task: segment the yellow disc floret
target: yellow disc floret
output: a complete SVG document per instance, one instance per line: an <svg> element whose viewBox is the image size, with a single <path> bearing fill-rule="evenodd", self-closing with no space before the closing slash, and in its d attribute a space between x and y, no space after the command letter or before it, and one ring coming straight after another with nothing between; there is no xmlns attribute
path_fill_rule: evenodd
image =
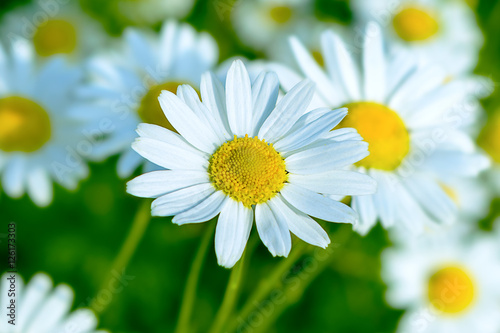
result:
<svg viewBox="0 0 500 333"><path fill-rule="evenodd" d="M138 110L138 114L142 121L146 123L158 125L166 128L172 131L177 132L168 120L163 112L159 103L158 98L163 90L169 91L175 94L179 85L182 85L184 83L171 81L153 86L152 86L142 99Z"/></svg>
<svg viewBox="0 0 500 333"><path fill-rule="evenodd" d="M487 124L482 131L479 137L479 143L482 148L487 152L496 163L500 163L500 112L498 114L489 119Z"/></svg>
<svg viewBox="0 0 500 333"><path fill-rule="evenodd" d="M257 138L249 138L248 135L243 138L235 138L231 141L224 143L211 157L208 170L211 182L217 190L221 190L227 195L237 201L241 202L247 207L257 204L266 202L277 194L283 187L287 179L287 174L284 160L271 144Z"/></svg>
<svg viewBox="0 0 500 333"><path fill-rule="evenodd" d="M401 163L409 151L410 145L410 137L404 123L397 113L385 106L377 103L367 102L359 102L346 105L348 109L348 114L337 128L355 128L358 132L369 145L369 149L370 155L364 159L356 163L356 165L365 167L391 171L397 168Z"/></svg>
<svg viewBox="0 0 500 333"><path fill-rule="evenodd" d="M418 8L409 7L404 9L394 16L393 21L393 25L396 32L400 38L408 42L424 41L435 35L439 29L439 25L433 14L426 10Z"/></svg>
<svg viewBox="0 0 500 333"><path fill-rule="evenodd" d="M0 99L0 150L7 152L32 152L41 148L51 137L51 123L48 113L38 104L26 98L17 96L11 96Z"/></svg>
<svg viewBox="0 0 500 333"><path fill-rule="evenodd" d="M280 25L283 25L290 21L291 17L292 19L293 12L291 8L286 6L276 6L271 8L270 7L269 14L270 18L276 23Z"/></svg>
<svg viewBox="0 0 500 333"><path fill-rule="evenodd" d="M41 56L48 57L57 54L70 54L77 48L77 35L76 30L72 23L64 20L56 19L51 19L38 27L33 37L33 41L36 52Z"/></svg>
<svg viewBox="0 0 500 333"><path fill-rule="evenodd" d="M462 268L454 266L450 266L437 270L430 278L428 284L428 295L429 301L435 309L445 314L457 314L467 309L473 303L475 295L475 290L473 281L469 274Z"/></svg>

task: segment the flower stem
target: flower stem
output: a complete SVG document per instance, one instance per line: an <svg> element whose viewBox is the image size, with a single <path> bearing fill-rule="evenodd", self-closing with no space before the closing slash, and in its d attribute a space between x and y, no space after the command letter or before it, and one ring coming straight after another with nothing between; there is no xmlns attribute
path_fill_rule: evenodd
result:
<svg viewBox="0 0 500 333"><path fill-rule="evenodd" d="M150 208L150 200L143 200L140 205L134 218L132 226L129 233L118 254L114 261L108 277L100 290L106 290L111 282L115 279L116 274L123 274L139 244L151 219ZM109 306L109 302L106 306L98 309L93 309L99 312L103 312Z"/></svg>
<svg viewBox="0 0 500 333"><path fill-rule="evenodd" d="M196 297L196 292L200 277L200 275L206 256L209 246L210 246L216 223L215 221L211 221L205 224L207 224L205 233L199 246L192 264L190 270L183 296L181 308L177 325L175 332L178 333L185 333L190 332L190 320Z"/></svg>

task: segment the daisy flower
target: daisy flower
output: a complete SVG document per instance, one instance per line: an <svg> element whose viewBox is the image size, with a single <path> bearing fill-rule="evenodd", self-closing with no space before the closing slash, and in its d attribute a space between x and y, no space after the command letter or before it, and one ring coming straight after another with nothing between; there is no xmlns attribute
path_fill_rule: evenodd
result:
<svg viewBox="0 0 500 333"><path fill-rule="evenodd" d="M52 281L48 275L39 273L32 277L29 283L25 286L21 277L16 273L6 273L1 276L0 287L1 292L0 305L0 314L2 319L0 323L0 332L5 333L30 332L45 333L64 333L68 332L89 333L104 333L108 331L96 330L98 320L94 313L87 309L78 309L70 313L70 311L74 296L73 290L67 285L63 284L57 285L54 289ZM9 324L9 318L11 300L15 300L16 314L15 325ZM8 290L15 290L13 293Z"/></svg>
<svg viewBox="0 0 500 333"><path fill-rule="evenodd" d="M87 176L88 168L82 157L88 157L92 152L94 140L85 136L96 130L97 123L100 118L93 119L87 116L84 122L79 115L89 113L92 106L87 101L74 98L72 93L80 86L83 75L80 68L70 66L61 57L53 57L39 66L35 66L36 60L32 46L25 40L16 40L11 45L10 49L6 51L0 43L0 174L2 174L2 188L10 197L17 198L23 195L26 190L36 205L45 206L51 202L53 194L52 180L69 189L75 189L79 180Z"/></svg>
<svg viewBox="0 0 500 333"><path fill-rule="evenodd" d="M473 93L482 93L477 79L468 79L445 81L446 73L438 68L421 66L406 52L397 52L392 57L385 52L380 28L374 23L367 26L362 48L348 51L349 46L331 31L324 31L322 38L322 53L325 60L325 69L318 65L302 44L295 38L290 39L291 47L303 74L316 83L316 94L310 107L347 107L350 113L337 128L353 127L369 144L370 156L356 164L357 169L370 175L378 181L378 190L375 195L353 197L352 206L360 215L360 224L355 228L362 234L367 233L379 218L386 229L399 222L417 233L427 224L455 221L457 207L442 185L446 179L474 176L489 166L488 158L477 152L475 144L464 130L474 123L481 108ZM302 79L300 75L283 66L269 65L279 75L282 87L286 91Z"/></svg>
<svg viewBox="0 0 500 333"><path fill-rule="evenodd" d="M35 2L12 11L5 15L0 31L2 31L2 38L7 41L22 38L26 39L33 43L35 51L41 59L54 55L65 55L75 60L80 60L87 56L103 45L106 40L106 35L99 23L86 15L76 1L67 1L63 4L56 1Z"/></svg>
<svg viewBox="0 0 500 333"><path fill-rule="evenodd" d="M106 113L113 123L114 128L103 145L96 148L96 157L102 159L117 153L121 153L118 165L118 174L122 177L127 177L145 161L131 149L130 145L136 137L135 129L141 122L159 125L172 130L174 129L162 112L157 98L162 90L176 91L179 85L191 84L198 90L201 75L217 64L218 50L215 40L206 33L198 33L189 25L166 21L158 36L152 32L135 29L126 30L122 46L119 50L98 56L90 61L92 84L80 91L81 96L94 99L99 105L93 113L99 114ZM150 163L147 167L151 170L154 166Z"/></svg>
<svg viewBox="0 0 500 333"><path fill-rule="evenodd" d="M369 176L343 169L368 155L367 146L353 129L329 130L345 118L346 109L332 110L326 107L305 113L314 92L314 85L308 81L301 82L277 103L279 84L275 73L261 73L252 86L246 67L237 59L229 70L225 89L213 74L207 73L202 77L201 88L202 103L193 87L186 85L180 86L176 95L164 90L159 99L163 110L176 132L155 125L141 124L137 130L140 136L133 145L134 149L145 158L167 169L142 175L129 182L127 191L135 196L157 198L152 204L152 214L156 216L174 216L172 221L178 225L205 222L220 214L216 226L215 247L219 265L231 268L241 257L252 228L254 218L260 238L274 256L287 256L291 248L291 232L308 243L325 248L330 242L328 235L310 216L330 222L355 223L358 216L351 208L326 196L330 195L369 194L375 191L375 182Z"/></svg>
<svg viewBox="0 0 500 333"><path fill-rule="evenodd" d="M488 184L489 184L492 191L496 196L500 196L500 110L495 113L493 113L481 132L479 136L479 144L488 154L494 162L493 166L487 173Z"/></svg>
<svg viewBox="0 0 500 333"><path fill-rule="evenodd" d="M121 15L134 24L147 25L153 25L161 22L168 18L175 18L180 19L186 17L190 12L194 6L195 0L143 0L139 1L135 0L118 0L117 3L118 10Z"/></svg>
<svg viewBox="0 0 500 333"><path fill-rule="evenodd" d="M232 20L235 31L243 43L257 50L264 51L267 53L275 53L279 50L283 50L286 45L286 37L290 34L301 31L300 27L304 25L304 18L312 14L313 4L311 0L240 0L236 2L232 12Z"/></svg>
<svg viewBox="0 0 500 333"><path fill-rule="evenodd" d="M500 331L500 285L497 280L500 275L500 257L498 253L498 242L488 235L478 235L471 239L464 238L471 230L458 228L451 229L402 243L397 247L386 250L382 257L382 276L388 286L387 301L394 307L407 310L400 322L397 332L412 333L452 333L471 332L494 333Z"/></svg>
<svg viewBox="0 0 500 333"><path fill-rule="evenodd" d="M479 53L483 43L483 37L480 29L477 24L474 12L463 0L401 0L397 1L375 0L353 0L351 2L354 14L362 26L373 20L380 24L392 42L421 56L421 61L437 63L446 69L448 75L457 76L470 72L477 64Z"/></svg>

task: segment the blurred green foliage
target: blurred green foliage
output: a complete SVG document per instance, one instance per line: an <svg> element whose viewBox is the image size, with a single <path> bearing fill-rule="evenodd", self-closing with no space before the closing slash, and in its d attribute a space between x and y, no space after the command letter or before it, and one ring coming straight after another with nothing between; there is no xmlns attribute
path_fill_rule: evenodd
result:
<svg viewBox="0 0 500 333"><path fill-rule="evenodd" d="M43 270L53 277L56 283L66 282L74 288L76 295L74 307L89 306L102 287L114 260L131 226L132 221L141 200L125 194L125 181L118 178L115 172L117 157L100 164L92 164L90 177L74 192L69 192L55 185L54 203L46 209L37 208L26 196L19 200L13 200L2 193L0 200L1 228L0 233L6 233L8 221L16 221L18 231L18 269L26 279ZM402 311L389 308L384 301L385 287L380 278L380 252L390 244L385 233L379 225L365 239L351 232L346 241L338 244L332 259L324 270L307 289L302 299L294 304L279 317L276 324L265 332L311 332L318 333L341 332L393 332ZM188 225L179 227L171 223L169 218L153 218L126 274L135 277L121 293L113 294L108 308L101 315L101 327L116 332L172 332L176 323L183 290L190 265L204 229L205 225ZM218 0L210 1L199 0L187 20L198 29L210 32L217 40L220 46L221 61L235 55L243 55L251 59L263 56L240 44L234 33L227 11L220 18L217 10ZM221 302L229 272L217 265L212 245L202 274L194 316L194 327L208 327ZM497 1L481 0L477 9L479 21L486 35L486 43L477 72L498 81L500 77L500 38L500 6ZM241 301L245 301L275 266L284 259L274 259L259 241L245 278ZM126 24L117 14L115 1L85 0L83 5L90 14L100 20L109 33L118 36ZM315 12L322 20L350 23L351 17L347 1L337 0L317 0ZM3 0L0 4L0 13L4 13L29 0ZM494 112L500 101L500 94L496 93L484 103L489 112ZM333 245L337 242L336 233L349 227L323 224L331 232ZM481 223L487 228L499 213L497 201L490 216ZM0 262L6 263L5 243L1 243Z"/></svg>

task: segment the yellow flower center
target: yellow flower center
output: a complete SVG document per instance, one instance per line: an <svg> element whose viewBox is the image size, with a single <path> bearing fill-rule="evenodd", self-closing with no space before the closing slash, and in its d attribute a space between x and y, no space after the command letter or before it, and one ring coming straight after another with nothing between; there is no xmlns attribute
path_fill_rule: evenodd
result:
<svg viewBox="0 0 500 333"><path fill-rule="evenodd" d="M46 57L56 54L70 54L77 48L77 35L76 30L72 23L64 20L56 19L51 19L38 27L33 37L33 41L36 52L41 56Z"/></svg>
<svg viewBox="0 0 500 333"><path fill-rule="evenodd" d="M444 314L456 314L465 310L473 303L475 295L475 290L473 281L467 272L461 268L453 266L449 266L441 269L434 273L430 278L428 284L428 298L433 307Z"/></svg>
<svg viewBox="0 0 500 333"><path fill-rule="evenodd" d="M500 163L500 113L495 116L489 120L487 124L482 131L479 137L479 143L482 148L487 152L496 163Z"/></svg>
<svg viewBox="0 0 500 333"><path fill-rule="evenodd" d="M237 201L241 202L247 207L260 203L264 203L276 195L283 187L287 179L287 173L284 160L271 144L257 138L249 138L247 134L244 138L235 138L231 141L225 143L211 156L208 169L210 179L215 188L222 191L227 195Z"/></svg>
<svg viewBox="0 0 500 333"><path fill-rule="evenodd" d="M0 150L7 152L13 152L17 151L24 152L33 152L41 148L51 137L51 122L48 114L41 106L34 102L25 98L17 96L0 98Z"/></svg>
<svg viewBox="0 0 500 333"><path fill-rule="evenodd" d="M433 14L425 10L411 7L404 9L394 16L393 21L393 25L396 32L400 38L408 42L423 41L429 39L437 33L439 29L439 25Z"/></svg>
<svg viewBox="0 0 500 333"><path fill-rule="evenodd" d="M177 132L166 117L162 110L158 100L158 98L163 90L169 91L175 94L177 92L177 88L184 83L178 82L170 81L151 87L149 91L144 95L142 99L138 110L137 109L138 114L142 121L146 123L158 125L177 133Z"/></svg>
<svg viewBox="0 0 500 333"><path fill-rule="evenodd" d="M290 21L291 18L293 14L293 12L291 8L286 6L276 6L269 9L269 15L272 20L278 24L282 25L285 24Z"/></svg>
<svg viewBox="0 0 500 333"><path fill-rule="evenodd" d="M404 123L397 113L385 106L377 103L367 102L359 102L346 105L348 109L348 114L337 128L355 128L358 132L369 145L369 149L370 155L364 159L356 163L356 165L365 167L391 171L397 168L401 163L409 151L410 145L410 137Z"/></svg>

